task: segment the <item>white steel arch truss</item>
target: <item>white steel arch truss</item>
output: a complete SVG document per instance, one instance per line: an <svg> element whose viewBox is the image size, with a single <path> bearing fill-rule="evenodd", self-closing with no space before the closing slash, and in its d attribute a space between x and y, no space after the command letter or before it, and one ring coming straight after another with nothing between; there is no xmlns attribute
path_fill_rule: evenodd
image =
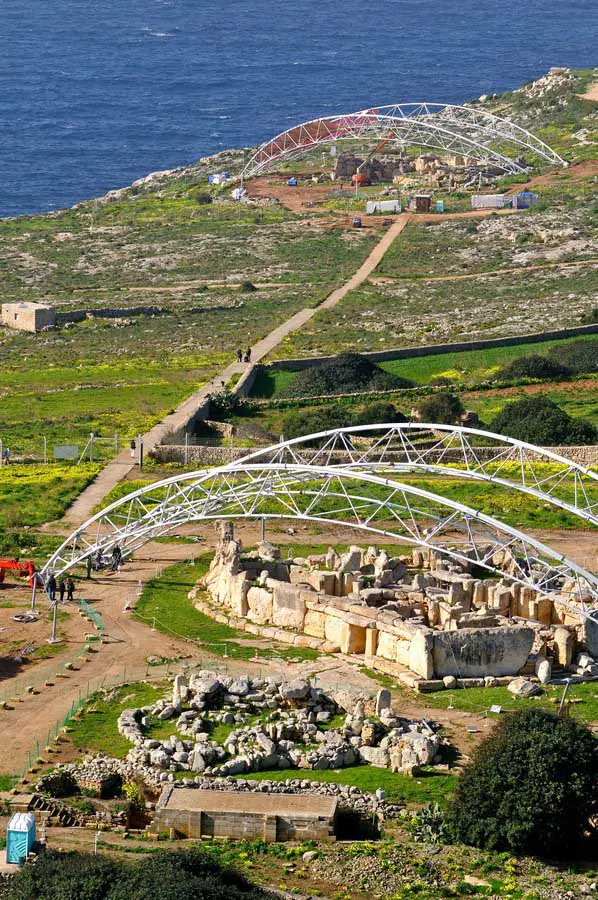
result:
<svg viewBox="0 0 598 900"><path fill-rule="evenodd" d="M42 578L50 572L61 575L98 551L108 551L118 544L125 557L154 537L168 533L185 523L226 518L287 518L356 527L379 536L396 538L405 543L427 547L463 562L473 562L503 577L507 565L509 579L547 596L585 618L598 621L598 577L533 538L478 511L419 488L370 473L338 467L272 463L247 463L243 461L217 469L190 473L145 487L112 504L76 530L53 555L42 571Z"/></svg>
<svg viewBox="0 0 598 900"><path fill-rule="evenodd" d="M550 450L489 431L462 426L407 422L344 427L287 440L256 451L242 458L246 462L264 461L325 466L341 466L380 473L416 472L482 481L522 492L543 503L548 503L592 525L598 526L598 473Z"/></svg>
<svg viewBox="0 0 598 900"><path fill-rule="evenodd" d="M263 173L276 163L320 145L341 141L387 141L390 145L423 147L453 154L471 157L482 163L494 165L509 173L521 172L524 167L515 159L498 149L507 144L517 153L530 152L554 166L567 166L566 161L545 143L530 132L510 121L472 107L434 103L408 103L377 107L346 114L324 117L299 124L279 134L258 147L244 168L243 177L249 177Z"/></svg>

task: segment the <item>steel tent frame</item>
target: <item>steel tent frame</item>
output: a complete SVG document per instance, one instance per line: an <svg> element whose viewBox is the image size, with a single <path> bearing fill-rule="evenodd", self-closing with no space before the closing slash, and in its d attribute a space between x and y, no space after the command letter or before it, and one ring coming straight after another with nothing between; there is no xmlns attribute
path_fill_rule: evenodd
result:
<svg viewBox="0 0 598 900"><path fill-rule="evenodd" d="M331 466L342 466L380 473L422 472L482 481L522 492L543 503L548 503L582 519L586 523L598 526L598 473L548 449L482 429L452 425L407 422L344 427L287 440L254 451L243 458L245 462L263 461Z"/></svg>
<svg viewBox="0 0 598 900"><path fill-rule="evenodd" d="M239 461L229 466L182 475L144 487L111 504L77 529L52 556L41 571L44 579L51 571L58 575L80 564L99 550L106 552L118 545L126 557L152 538L169 533L185 523L219 519L285 518L348 526L409 544L426 547L462 562L473 562L497 574L510 579L548 597L582 617L598 622L598 578L561 554L520 531L464 505L419 488L367 472L341 467Z"/></svg>
<svg viewBox="0 0 598 900"><path fill-rule="evenodd" d="M243 171L244 178L264 173L275 164L320 145L341 141L379 141L384 139L401 147L408 146L422 147L473 158L481 163L494 165L511 174L523 171L525 167L497 147L508 143L519 152L530 152L553 165L564 167L568 164L560 155L532 133L510 121L470 106L423 102L388 105L345 114L323 117L298 124L260 145L248 161Z"/></svg>

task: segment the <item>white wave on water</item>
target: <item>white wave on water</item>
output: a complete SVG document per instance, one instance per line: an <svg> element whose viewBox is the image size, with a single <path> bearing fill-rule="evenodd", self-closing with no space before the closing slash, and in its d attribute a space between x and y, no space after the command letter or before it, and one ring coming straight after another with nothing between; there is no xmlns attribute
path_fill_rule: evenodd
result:
<svg viewBox="0 0 598 900"><path fill-rule="evenodd" d="M152 31L149 27L145 27L141 30L149 36L160 38L171 38L176 36L176 32L170 32Z"/></svg>

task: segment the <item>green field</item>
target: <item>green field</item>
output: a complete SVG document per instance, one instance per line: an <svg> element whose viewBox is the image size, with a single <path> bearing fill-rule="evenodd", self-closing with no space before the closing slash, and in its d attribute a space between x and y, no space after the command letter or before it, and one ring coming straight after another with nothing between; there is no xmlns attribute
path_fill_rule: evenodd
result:
<svg viewBox="0 0 598 900"><path fill-rule="evenodd" d="M588 266L500 276L487 276L459 281L418 279L383 283L366 282L343 298L334 308L319 311L303 329L287 337L272 354L273 359L332 355L345 351L369 352L396 348L476 340L552 330L557 322L559 328L576 326L596 305L596 290L598 283L598 264Z"/></svg>
<svg viewBox="0 0 598 900"><path fill-rule="evenodd" d="M517 358L534 354L546 355L552 348L582 340L594 343L598 354L598 334L557 340L539 341L523 344L488 348L480 350L463 350L447 353L433 353L424 356L383 361L377 364L383 369L395 375L410 379L416 384L423 386L433 383L436 378L443 376L458 385L475 385L496 374L498 370ZM259 371L251 392L251 397L257 399L277 399L283 389L296 378L300 384L301 373L286 369L264 367Z"/></svg>
<svg viewBox="0 0 598 900"><path fill-rule="evenodd" d="M94 479L100 467L96 464L84 463L78 466L70 464L29 465L15 464L0 467L0 529L16 529L24 527L38 526L60 517L81 490Z"/></svg>
<svg viewBox="0 0 598 900"><path fill-rule="evenodd" d="M449 794L454 790L457 776L438 772L433 769L424 769L415 777L394 773L386 769L381 769L370 766L352 766L343 769L335 770L299 770L293 769L252 773L243 777L255 780L286 781L287 779L304 778L317 782L334 783L355 786L366 792L374 792L379 788L385 790L387 799L392 802L403 802L407 804L420 805L432 802L444 802Z"/></svg>

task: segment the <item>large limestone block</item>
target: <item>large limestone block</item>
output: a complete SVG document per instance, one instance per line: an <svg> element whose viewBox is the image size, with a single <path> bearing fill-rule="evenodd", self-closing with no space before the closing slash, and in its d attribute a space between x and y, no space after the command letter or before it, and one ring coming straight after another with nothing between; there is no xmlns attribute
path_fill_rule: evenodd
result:
<svg viewBox="0 0 598 900"><path fill-rule="evenodd" d="M472 602L474 607L479 608L488 604L488 596L487 585L481 581L476 581L473 583L472 596Z"/></svg>
<svg viewBox="0 0 598 900"><path fill-rule="evenodd" d="M304 624L305 614L305 603L302 597L303 592L300 586L281 583L277 583L273 591L273 596L272 614L273 622L276 626L283 627L302 629Z"/></svg>
<svg viewBox="0 0 598 900"><path fill-rule="evenodd" d="M573 658L575 646L575 640L573 634L568 630L564 628L557 628L554 633L555 661L558 666L566 668L571 665Z"/></svg>
<svg viewBox="0 0 598 900"><path fill-rule="evenodd" d="M355 572L361 567L362 549L354 545L349 547L347 552L341 555L340 571L344 573L347 572Z"/></svg>
<svg viewBox="0 0 598 900"><path fill-rule="evenodd" d="M232 578L231 581L229 596L230 600L230 608L235 614L241 617L246 617L248 612L247 594L250 586L249 580L246 572L242 572Z"/></svg>
<svg viewBox="0 0 598 900"><path fill-rule="evenodd" d="M366 643L366 633L368 629L364 627L346 623L347 628L343 633L343 638L341 642L341 652L348 654L361 654L365 653Z"/></svg>
<svg viewBox="0 0 598 900"><path fill-rule="evenodd" d="M326 635L325 632L325 625L327 617L325 613L314 610L307 609L305 614L303 630L308 635L318 638L324 639Z"/></svg>
<svg viewBox="0 0 598 900"><path fill-rule="evenodd" d="M315 591L331 596L337 595L337 578L335 573L316 570L308 573L307 578L307 583L311 585Z"/></svg>
<svg viewBox="0 0 598 900"><path fill-rule="evenodd" d="M370 628L366 630L366 638L365 655L371 657L375 656L377 651L377 645L379 633L376 628Z"/></svg>
<svg viewBox="0 0 598 900"><path fill-rule="evenodd" d="M247 617L258 624L272 623L273 603L273 595L267 590L263 588L252 586L247 593L248 610Z"/></svg>
<svg viewBox="0 0 598 900"><path fill-rule="evenodd" d="M432 654L435 676L441 678L447 675L454 675L458 677L475 677L515 675L524 665L532 649L534 634L533 629L523 626L469 629L434 634Z"/></svg>
<svg viewBox="0 0 598 900"><path fill-rule="evenodd" d="M390 661L395 661L398 640L396 636L385 631L379 631L378 636L378 642L377 653L376 655Z"/></svg>
<svg viewBox="0 0 598 900"><path fill-rule="evenodd" d="M424 679L431 679L434 675L434 666L431 649L434 635L418 629L415 633L409 647L409 668Z"/></svg>
<svg viewBox="0 0 598 900"><path fill-rule="evenodd" d="M307 568L295 565L291 565L289 569L289 580L291 584L299 584L308 585L308 577L309 571Z"/></svg>
<svg viewBox="0 0 598 900"><path fill-rule="evenodd" d="M345 633L349 627L348 624L335 616L331 615L326 615L325 624L325 639L331 643L339 646L342 646L345 640Z"/></svg>
<svg viewBox="0 0 598 900"><path fill-rule="evenodd" d="M410 651L411 640L402 639L398 638L396 642L396 647L395 658L396 662L404 666L409 667L410 659L409 655Z"/></svg>

